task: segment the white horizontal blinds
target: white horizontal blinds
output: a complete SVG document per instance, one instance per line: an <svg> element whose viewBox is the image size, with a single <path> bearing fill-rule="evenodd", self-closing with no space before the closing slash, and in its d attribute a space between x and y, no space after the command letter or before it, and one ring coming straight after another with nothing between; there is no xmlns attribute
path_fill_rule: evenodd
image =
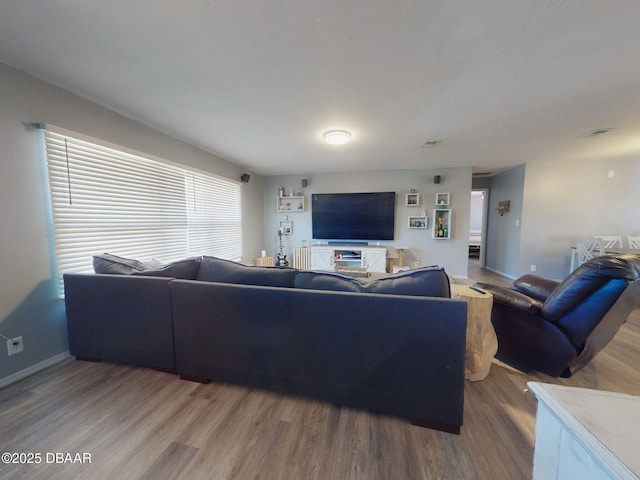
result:
<svg viewBox="0 0 640 480"><path fill-rule="evenodd" d="M189 250L191 255L213 255L228 259L239 259L242 254L241 215L241 188L239 184L196 172L188 172L186 179L188 214Z"/></svg>
<svg viewBox="0 0 640 480"><path fill-rule="evenodd" d="M58 273L93 271L91 256L106 252L143 261L153 259L166 263L192 255L209 254L228 258L241 256L240 215L240 193L238 184L204 174L191 172L177 166L145 158L50 131L45 132ZM226 245L228 237L233 239L234 250ZM207 239L207 235L219 235L220 239ZM222 207L216 204L219 200L230 204ZM194 196L192 185L199 185ZM195 243L192 239L201 237L200 241ZM192 210L199 212L195 219ZM230 214L227 219L221 213ZM219 195L216 188L224 191ZM221 244L220 251L214 248ZM233 231L228 233L225 226Z"/></svg>

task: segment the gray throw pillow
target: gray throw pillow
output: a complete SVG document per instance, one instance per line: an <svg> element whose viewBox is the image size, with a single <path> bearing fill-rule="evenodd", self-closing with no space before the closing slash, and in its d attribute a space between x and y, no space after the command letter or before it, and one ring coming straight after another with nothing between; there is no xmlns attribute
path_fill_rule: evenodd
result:
<svg viewBox="0 0 640 480"><path fill-rule="evenodd" d="M153 276L162 277L166 277L189 280L195 280L198 274L201 258L199 257L195 257L177 261L157 268L151 268L141 271L132 272L133 275Z"/></svg>
<svg viewBox="0 0 640 480"><path fill-rule="evenodd" d="M142 262L133 259L129 259L106 253L94 256L93 257L93 266L96 274L120 274L127 275L136 272L143 272L147 267Z"/></svg>

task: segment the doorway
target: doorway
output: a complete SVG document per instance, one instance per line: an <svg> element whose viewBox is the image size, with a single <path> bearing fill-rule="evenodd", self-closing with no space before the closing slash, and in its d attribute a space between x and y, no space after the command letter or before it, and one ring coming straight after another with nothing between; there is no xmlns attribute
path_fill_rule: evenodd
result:
<svg viewBox="0 0 640 480"><path fill-rule="evenodd" d="M471 195L469 233L469 260L479 267L485 267L485 262L487 219L487 213L489 189L486 188L482 189L476 189L472 190Z"/></svg>

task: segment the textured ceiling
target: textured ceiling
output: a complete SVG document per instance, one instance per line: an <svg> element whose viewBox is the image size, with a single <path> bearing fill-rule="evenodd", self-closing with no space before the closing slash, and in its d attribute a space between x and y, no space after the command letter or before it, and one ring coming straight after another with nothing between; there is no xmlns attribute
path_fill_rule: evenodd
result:
<svg viewBox="0 0 640 480"><path fill-rule="evenodd" d="M555 159L594 160L640 156L640 6L638 0L587 1L529 0L416 0L412 1L368 0L138 0L89 2L78 0L0 0L0 61L13 66L263 175L472 166L475 171L488 171L532 161ZM324 145L321 133L336 127L352 131L352 143L339 147ZM576 137L598 128L616 128L609 134L587 139ZM441 140L436 147L422 147L427 140Z"/></svg>

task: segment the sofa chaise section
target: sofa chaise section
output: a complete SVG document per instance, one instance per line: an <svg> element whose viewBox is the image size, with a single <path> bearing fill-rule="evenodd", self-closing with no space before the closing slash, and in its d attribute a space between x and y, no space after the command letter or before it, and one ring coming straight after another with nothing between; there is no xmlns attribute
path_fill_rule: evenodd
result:
<svg viewBox="0 0 640 480"><path fill-rule="evenodd" d="M70 354L79 359L108 361L150 367L175 373L175 366L171 304L170 283L173 278L146 276L99 274L64 274L65 300Z"/></svg>
<svg viewBox="0 0 640 480"><path fill-rule="evenodd" d="M444 298L312 290L183 280L173 280L171 285L176 362L176 370L184 378L220 381L312 398L350 407L361 408L381 413L411 418L415 423L452 432L459 432L463 416L466 303Z"/></svg>

